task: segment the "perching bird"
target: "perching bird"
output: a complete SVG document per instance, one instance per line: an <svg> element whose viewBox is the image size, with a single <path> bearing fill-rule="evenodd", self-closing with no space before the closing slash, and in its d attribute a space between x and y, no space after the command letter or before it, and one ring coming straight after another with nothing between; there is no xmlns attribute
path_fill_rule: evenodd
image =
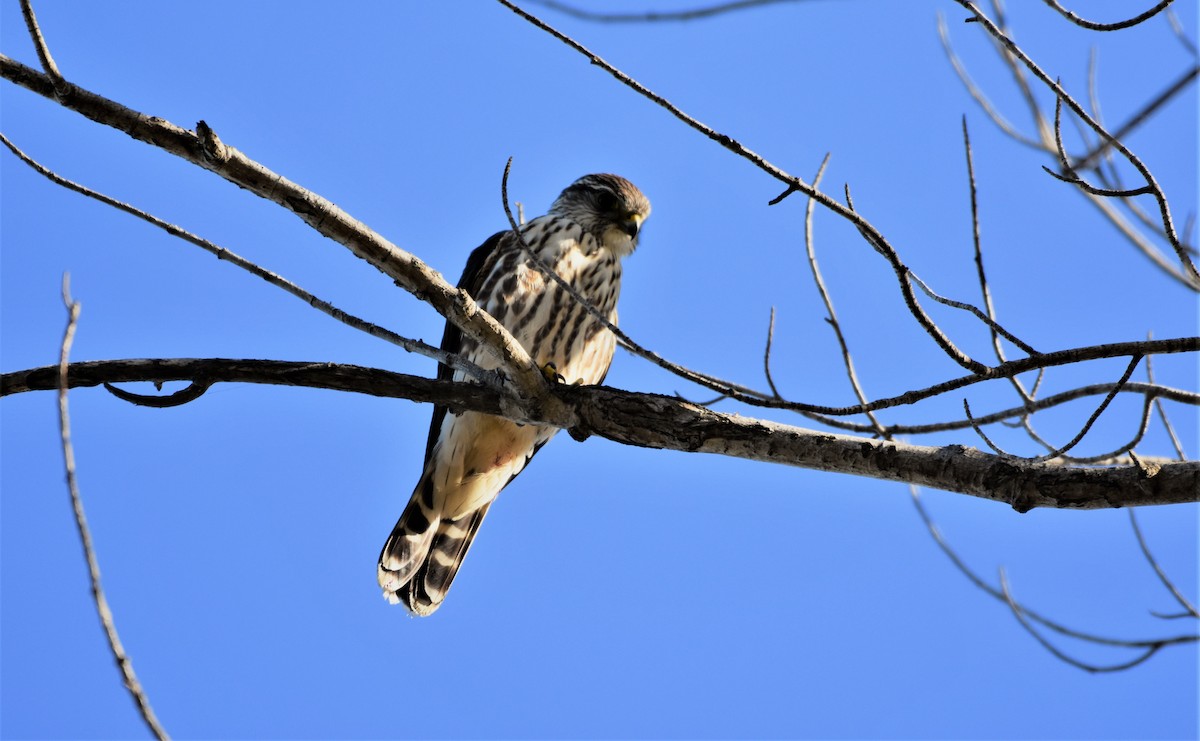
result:
<svg viewBox="0 0 1200 741"><path fill-rule="evenodd" d="M517 424L502 418L475 412L448 414L445 406L434 406L423 471L408 504L381 551L377 579L389 603L401 602L414 615L427 616L439 608L493 500L525 467L539 449L555 434L557 428ZM512 333L539 366L555 371L565 383L597 384L604 379L614 355L615 336L558 285L541 273L511 230L495 234L471 253L458 286ZM636 249L641 224L651 211L649 201L631 182L611 174L590 174L575 181L558 196L547 214L520 227L527 246L615 325L622 259ZM490 353L447 322L441 347L486 369L498 365ZM465 380L464 373L439 365L439 379Z"/></svg>

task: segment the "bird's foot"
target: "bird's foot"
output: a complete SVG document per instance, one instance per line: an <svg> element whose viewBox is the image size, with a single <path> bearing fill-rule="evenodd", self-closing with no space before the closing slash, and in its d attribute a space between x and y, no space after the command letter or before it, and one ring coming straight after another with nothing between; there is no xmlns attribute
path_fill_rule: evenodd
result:
<svg viewBox="0 0 1200 741"><path fill-rule="evenodd" d="M541 372L548 382L553 383L565 383L565 379L563 375L559 373L556 365L554 362L550 361L540 367Z"/></svg>

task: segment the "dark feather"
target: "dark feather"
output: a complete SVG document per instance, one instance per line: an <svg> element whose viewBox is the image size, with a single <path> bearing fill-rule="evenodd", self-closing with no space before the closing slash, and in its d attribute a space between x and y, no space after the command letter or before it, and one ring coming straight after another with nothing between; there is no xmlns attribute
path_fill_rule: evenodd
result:
<svg viewBox="0 0 1200 741"><path fill-rule="evenodd" d="M484 279L488 273L502 239L509 231L501 231L491 236L471 253L456 287L467 291L473 299L477 299ZM444 405L434 405L423 464L428 463L440 432L447 410ZM462 352L462 334L460 329L451 322L447 321L440 346L442 350L457 355ZM454 370L450 366L439 364L436 375L439 380L452 380Z"/></svg>

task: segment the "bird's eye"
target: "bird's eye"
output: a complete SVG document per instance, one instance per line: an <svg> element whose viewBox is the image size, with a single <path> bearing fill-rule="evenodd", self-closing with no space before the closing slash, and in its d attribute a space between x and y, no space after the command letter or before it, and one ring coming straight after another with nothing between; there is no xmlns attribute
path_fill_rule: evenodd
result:
<svg viewBox="0 0 1200 741"><path fill-rule="evenodd" d="M615 211L618 206L618 201L615 195L608 191L601 191L597 197L597 206L602 211Z"/></svg>

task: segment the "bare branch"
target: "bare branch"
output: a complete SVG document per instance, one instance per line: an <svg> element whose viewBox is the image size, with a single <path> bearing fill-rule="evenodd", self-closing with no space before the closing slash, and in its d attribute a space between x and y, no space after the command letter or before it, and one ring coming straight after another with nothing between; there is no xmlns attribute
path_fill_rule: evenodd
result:
<svg viewBox="0 0 1200 741"><path fill-rule="evenodd" d="M1055 155L1052 132L1030 88L1020 62L997 38L989 37L1002 60L1009 69L1034 121L1038 134L1037 139L1026 137L995 111L990 102L969 77L950 44L944 20L939 16L938 31L948 58L967 90L999 128L1016 142ZM1192 290L1200 290L1200 284L1181 267L1173 263L1127 220L1108 199L1080 190L1085 198L1139 251L1169 276ZM1141 220L1148 221L1132 201L1124 201ZM1001 29L1007 32L1002 16L1002 7L994 3ZM1152 228L1165 240L1169 240L1166 230L1159 224ZM1097 147L1110 148L1110 142L1101 137ZM1195 252L1187 245L1181 243L1180 248L1187 254ZM1172 15L1168 9L1168 18Z"/></svg>
<svg viewBox="0 0 1200 741"><path fill-rule="evenodd" d="M951 45L944 15L939 11L937 15L937 30L945 53L952 67L969 94L998 128L1013 140L1032 148L1042 150L1041 143L1022 134L995 108L991 101L975 83Z"/></svg>
<svg viewBox="0 0 1200 741"><path fill-rule="evenodd" d="M801 192L853 224L873 248L888 259L896 273L905 303L918 322L947 356L965 368L978 372L986 367L969 357L954 345L920 307L905 276L910 272L900 260L896 251L879 231L854 211L851 205L843 205L774 165L730 136L720 133L687 114L663 97L653 92L570 37L522 9L509 0L497 1L530 23L546 32L586 57L594 65L602 68L621 82L666 110L683 122L788 186L788 192Z"/></svg>
<svg viewBox="0 0 1200 741"><path fill-rule="evenodd" d="M593 304L580 294L578 290L559 275L529 246L513 215L509 203L507 185L512 163L511 156L506 163L501 182L501 192L503 207L511 229L526 255L539 271L553 282L598 322L614 335L618 342L628 351L684 379L730 396L766 396L760 393L725 380L692 370L664 358L633 340L627 333L612 322Z"/></svg>
<svg viewBox="0 0 1200 741"><path fill-rule="evenodd" d="M827 311L827 321L833 330L841 351L844 367L853 391L876 434L887 438L887 432L874 413L866 409L867 401L856 373L852 357L835 310L831 297L825 285L815 253L815 242L813 231L814 200L810 198L806 203L804 229L806 255L814 281ZM827 152L814 177L813 188L817 187L830 160L830 154Z"/></svg>
<svg viewBox="0 0 1200 741"><path fill-rule="evenodd" d="M1164 586L1191 617L1200 618L1200 613L1194 605L1181 593L1172 580L1168 577L1150 551L1137 520L1135 512L1132 508L1128 510L1131 525L1140 548L1146 560L1153 569Z"/></svg>
<svg viewBox="0 0 1200 741"><path fill-rule="evenodd" d="M21 0L21 9L29 33L44 71L51 81L57 97L62 98L69 93L70 87L65 81L54 60L42 33L30 0Z"/></svg>
<svg viewBox="0 0 1200 741"><path fill-rule="evenodd" d="M731 12L776 4L799 2L803 0L736 0L682 11L660 12L650 11L639 13L607 13L584 10L556 0L528 0L535 4L583 20L606 23L685 21L707 18Z"/></svg>
<svg viewBox="0 0 1200 741"><path fill-rule="evenodd" d="M1145 648L1141 654L1132 660L1118 664L1108 665L1091 664L1074 658L1059 649L1035 629L1027 619L1025 610L1012 597L1004 570L1000 569L1000 576L1001 589L1006 600L1014 615L1022 626L1048 651L1060 660L1090 673L1106 673L1123 671L1143 663L1168 644L1164 643L1153 643Z"/></svg>
<svg viewBox="0 0 1200 741"><path fill-rule="evenodd" d="M215 383L231 381L331 388L383 397L399 397L445 404L452 409L480 411L524 423L551 425L582 435L594 434L626 445L714 454L908 483L967 494L1007 504L1022 513L1038 507L1089 509L1200 501L1200 462L1167 463L1150 472L1138 466L1104 468L1068 466L1051 462L1033 462L990 455L958 445L931 447L819 432L734 414L724 414L668 396L623 391L601 386L550 386L554 405L535 400L531 409L490 389L471 383L421 379L380 370L326 363L208 359L91 361L71 365L70 386L93 386L108 382L188 380ZM55 387L55 368L49 367L0 375L0 395Z"/></svg>
<svg viewBox="0 0 1200 741"><path fill-rule="evenodd" d="M1156 651L1166 646L1200 641L1200 636L1184 634L1162 639L1127 640L1107 637L1074 630L1048 618L1016 602L1003 583L999 589L981 578L947 542L929 513L916 487L910 487L911 499L928 531L938 547L951 562L974 586L995 599L1009 603L1010 609L1015 607L1027 620L1035 622L1061 635L1093 644L1121 648L1148 650L1152 648Z"/></svg>
<svg viewBox="0 0 1200 741"><path fill-rule="evenodd" d="M1195 81L1200 73L1200 66L1194 66L1182 74L1182 75L1136 113L1113 133L1113 139L1122 140L1166 104L1184 91L1188 85ZM1102 140L1095 147L1079 158L1073 164L1075 169L1086 169L1093 165L1094 161L1110 149L1111 143L1106 140Z"/></svg>
<svg viewBox="0 0 1200 741"><path fill-rule="evenodd" d="M57 184L141 219L183 240L201 248L223 261L239 267L298 298L306 304L340 322L409 351L429 357L444 365L459 369L482 382L498 386L499 382L494 372L484 370L469 361L418 340L406 338L387 329L345 312L279 275L262 267L235 253L131 205L117 200L61 176L34 160L12 143L4 134L0 132L0 141L21 160L37 172Z"/></svg>
<svg viewBox="0 0 1200 741"><path fill-rule="evenodd" d="M1118 386L1114 382L1083 386L1039 399L1033 399L1030 403L975 417L973 421L977 426L1000 423L1064 404L1081 398L1109 393ZM1200 393L1151 384L1129 382L1119 389L1119 393L1143 394L1159 403L1161 399L1165 399L1200 407ZM914 435L965 429L972 426L972 420L959 419L933 423L909 425L903 424L886 425L885 429L890 435ZM810 414L810 417L832 427L849 431L870 433L873 429L872 425L850 422L822 415ZM1185 457L1181 452L1178 458L1182 461ZM1053 449L1052 445L1045 445L1047 450Z"/></svg>
<svg viewBox="0 0 1200 741"><path fill-rule="evenodd" d="M71 433L68 403L68 390L71 386L69 356L80 312L80 304L71 299L69 287L69 275L64 275L62 293L68 312L68 321L60 347L59 362L55 369L61 441L67 482L76 524L90 577L92 597L112 655L127 688L149 730L159 739L168 739L167 734L159 722L137 677L131 661L122 644L101 583L100 571L78 484Z"/></svg>
<svg viewBox="0 0 1200 741"><path fill-rule="evenodd" d="M1168 7L1175 0L1161 0L1155 6L1132 18L1122 21L1111 23L1099 23L1087 20L1066 9L1055 0L1042 0L1049 6L1061 14L1076 25L1090 30L1101 31L1115 31L1135 26L1156 15Z"/></svg>
<svg viewBox="0 0 1200 741"><path fill-rule="evenodd" d="M1174 449L1179 460L1185 460L1186 458L1182 445L1167 415L1163 404L1160 398L1155 396L1155 406L1160 418L1171 441ZM1146 361L1146 371L1148 381L1153 384L1154 380L1152 356L1147 356Z"/></svg>
<svg viewBox="0 0 1200 741"><path fill-rule="evenodd" d="M972 229L972 243L977 276L987 318L992 342L994 354L999 362L1004 362L1006 358L1000 339L1000 333L996 324L996 314L983 262L978 203L978 194L971 143L965 114L962 118L962 127L967 169ZM1018 377L1008 379L1025 405L1030 404L1033 400Z"/></svg>
<svg viewBox="0 0 1200 741"><path fill-rule="evenodd" d="M1088 432L1095 422L1116 396L1119 391L1126 383L1141 360L1143 356L1135 355L1131 360L1124 373L1084 425L1077 435L1065 445L1034 460L1051 460L1059 457L1079 443Z"/></svg>
<svg viewBox="0 0 1200 741"><path fill-rule="evenodd" d="M1169 205L1165 196L1153 175L1140 159L1120 141L1116 139L1088 114L1058 83L1053 80L1027 55L984 13L975 7L971 0L954 0L960 5L972 13L976 21L984 27L991 36L1071 109L1074 114L1114 148L1141 174L1158 204L1166 237L1194 287L1200 287L1200 274L1181 243L1175 231Z"/></svg>
<svg viewBox="0 0 1200 741"><path fill-rule="evenodd" d="M775 326L775 307L772 306L770 314L768 330L764 354L764 371L767 382L775 398L782 398L772 376L770 360Z"/></svg>
<svg viewBox="0 0 1200 741"><path fill-rule="evenodd" d="M188 131L158 117L147 116L82 88L73 87L72 92L60 105L213 172L235 184L291 211L316 231L342 245L394 280L397 285L433 307L467 336L489 348L522 398L546 399L547 382L526 351L500 323L479 308L469 294L446 282L442 276L410 253L399 248L326 199L269 170L235 148L224 144L206 124L198 123L196 132ZM55 97L50 81L45 75L0 54L0 76L45 97Z"/></svg>

